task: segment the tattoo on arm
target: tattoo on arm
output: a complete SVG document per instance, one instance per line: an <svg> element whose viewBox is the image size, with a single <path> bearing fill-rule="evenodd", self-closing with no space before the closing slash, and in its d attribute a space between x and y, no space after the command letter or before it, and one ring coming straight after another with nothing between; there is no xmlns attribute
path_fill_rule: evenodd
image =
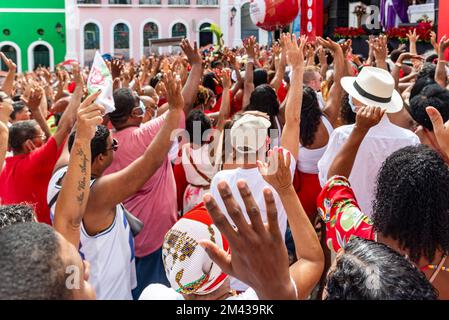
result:
<svg viewBox="0 0 449 320"><path fill-rule="evenodd" d="M80 192L78 196L77 195L77 200L80 206L82 205L84 199L86 187L86 174L87 162L87 158L83 150L82 149L78 149L76 154L79 158L81 164L79 164L82 174L80 181L78 181L78 191Z"/></svg>

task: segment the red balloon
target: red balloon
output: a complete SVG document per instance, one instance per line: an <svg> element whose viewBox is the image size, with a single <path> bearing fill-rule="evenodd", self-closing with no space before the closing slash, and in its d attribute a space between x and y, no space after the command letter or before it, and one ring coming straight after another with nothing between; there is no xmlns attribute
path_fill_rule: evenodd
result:
<svg viewBox="0 0 449 320"><path fill-rule="evenodd" d="M299 0L251 0L250 5L250 13L251 19L256 26L265 30L270 31L283 28L291 23L295 19L299 12Z"/></svg>

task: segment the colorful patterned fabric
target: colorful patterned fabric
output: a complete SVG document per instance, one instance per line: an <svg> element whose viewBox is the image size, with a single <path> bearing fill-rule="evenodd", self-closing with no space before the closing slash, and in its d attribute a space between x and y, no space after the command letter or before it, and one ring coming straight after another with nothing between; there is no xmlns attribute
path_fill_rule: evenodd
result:
<svg viewBox="0 0 449 320"><path fill-rule="evenodd" d="M218 265L212 261L204 249L199 245L199 241L204 240L209 240L216 244L220 249L230 253L230 249L226 240L214 224L203 203L201 203L183 216L167 233L162 248L162 257L167 277L173 289L178 293L204 295L212 292L219 288L228 277L228 275L224 274Z"/></svg>
<svg viewBox="0 0 449 320"><path fill-rule="evenodd" d="M354 237L358 237L374 241L375 235L372 221L365 215L361 211L349 182L347 178L342 176L334 176L326 183L317 199L318 212L326 225L326 243L330 250L337 252L349 242Z"/></svg>

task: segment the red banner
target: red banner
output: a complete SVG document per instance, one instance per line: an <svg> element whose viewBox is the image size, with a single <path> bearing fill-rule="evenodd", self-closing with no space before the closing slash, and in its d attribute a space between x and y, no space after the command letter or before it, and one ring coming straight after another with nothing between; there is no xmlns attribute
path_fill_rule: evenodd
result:
<svg viewBox="0 0 449 320"><path fill-rule="evenodd" d="M449 21L448 17L449 9L449 1L445 0L440 0L439 3L439 11L438 32L438 39L442 39L440 38L444 35L446 35L446 38L449 37ZM446 53L446 60L449 60L449 50L447 50Z"/></svg>
<svg viewBox="0 0 449 320"><path fill-rule="evenodd" d="M323 32L323 0L301 0L301 34L309 36L309 41L314 41L316 36L322 36Z"/></svg>

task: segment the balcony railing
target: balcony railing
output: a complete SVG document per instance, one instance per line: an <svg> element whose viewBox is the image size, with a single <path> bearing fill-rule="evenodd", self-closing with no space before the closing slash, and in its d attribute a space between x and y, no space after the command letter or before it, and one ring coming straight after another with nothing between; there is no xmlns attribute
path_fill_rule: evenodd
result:
<svg viewBox="0 0 449 320"><path fill-rule="evenodd" d="M161 5L161 0L139 0L139 5Z"/></svg>
<svg viewBox="0 0 449 320"><path fill-rule="evenodd" d="M218 6L218 0L196 0L196 4L199 6Z"/></svg>
<svg viewBox="0 0 449 320"><path fill-rule="evenodd" d="M190 5L190 0L168 0L168 5L177 5L186 6Z"/></svg>

